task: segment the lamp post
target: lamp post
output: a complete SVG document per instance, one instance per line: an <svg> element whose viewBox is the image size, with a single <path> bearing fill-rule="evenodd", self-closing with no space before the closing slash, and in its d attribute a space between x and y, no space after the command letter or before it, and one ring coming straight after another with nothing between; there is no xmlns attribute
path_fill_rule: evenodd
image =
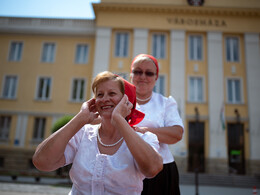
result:
<svg viewBox="0 0 260 195"><path fill-rule="evenodd" d="M195 171L195 195L199 195L198 189L199 185L199 180L198 176L199 172L199 168L196 168Z"/></svg>

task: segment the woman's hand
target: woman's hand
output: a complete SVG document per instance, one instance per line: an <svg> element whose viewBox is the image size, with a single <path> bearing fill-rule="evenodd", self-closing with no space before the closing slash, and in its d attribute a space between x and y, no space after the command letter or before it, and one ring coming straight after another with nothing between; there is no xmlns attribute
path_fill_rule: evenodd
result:
<svg viewBox="0 0 260 195"><path fill-rule="evenodd" d="M124 95L120 102L117 105L113 111L111 121L112 125L113 124L115 117L121 117L126 118L131 112L131 108L132 110L133 105L128 99L127 95Z"/></svg>
<svg viewBox="0 0 260 195"><path fill-rule="evenodd" d="M135 127L137 126L133 127L135 131L139 132L143 134L147 132L148 130L149 132L148 127Z"/></svg>
<svg viewBox="0 0 260 195"><path fill-rule="evenodd" d="M94 120L98 118L99 114L98 115L95 103L95 99L93 98L83 103L80 110L80 113L82 117L82 120L84 120L86 125L87 124L92 123Z"/></svg>
<svg viewBox="0 0 260 195"><path fill-rule="evenodd" d="M62 127L57 131L51 135L41 143L38 146L33 157L33 163L39 170L44 171L52 171L64 165L66 161L64 154L65 149L69 141L85 124L93 122L98 116L95 104L95 99L90 99L82 104L80 112L70 120L67 124Z"/></svg>
<svg viewBox="0 0 260 195"><path fill-rule="evenodd" d="M175 125L174 126L162 127L148 127L136 127L135 125L134 130L136 131L144 134L145 133L148 131L153 133L157 135L158 139L161 142L159 143L174 144L178 142L182 139L183 133L183 129L181 126Z"/></svg>

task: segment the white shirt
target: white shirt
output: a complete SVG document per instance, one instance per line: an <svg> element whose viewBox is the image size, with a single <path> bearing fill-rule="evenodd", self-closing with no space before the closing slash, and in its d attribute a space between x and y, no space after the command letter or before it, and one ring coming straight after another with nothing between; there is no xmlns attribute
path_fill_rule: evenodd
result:
<svg viewBox="0 0 260 195"><path fill-rule="evenodd" d="M84 194L101 195L117 195L121 194L128 195L134 195L141 194L143 187L143 183L142 181L145 177L139 170L135 161L125 142L122 143L122 144L116 153L112 155L101 154L98 149L97 138L98 125L93 126L89 125L85 125L69 142L65 150L65 154L66 164L73 163L70 172L70 177L73 183L72 189L69 194L74 195ZM153 147L157 152L159 148L159 142L156 135L151 133L143 134L139 133L137 134Z"/></svg>
<svg viewBox="0 0 260 195"><path fill-rule="evenodd" d="M143 120L138 124L135 126L142 127L154 127L154 128L170 126L178 125L182 127L184 130L182 120L179 115L177 107L177 104L174 98L170 96L169 98L165 97L162 95L158 93L153 92L152 96L149 102L145 104L141 105L137 104L136 109L146 114ZM174 161L173 155L169 149L168 144L162 143L160 143L160 147L159 152L163 158L163 162L164 164L169 163Z"/></svg>

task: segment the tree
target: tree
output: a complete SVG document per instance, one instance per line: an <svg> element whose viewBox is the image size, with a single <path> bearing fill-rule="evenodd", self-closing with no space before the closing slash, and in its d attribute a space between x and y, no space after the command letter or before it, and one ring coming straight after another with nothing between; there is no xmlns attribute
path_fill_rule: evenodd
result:
<svg viewBox="0 0 260 195"><path fill-rule="evenodd" d="M57 120L54 124L51 131L52 131L52 133L56 132L56 131L68 123L68 122L74 117L70 115L66 115L62 117Z"/></svg>
<svg viewBox="0 0 260 195"><path fill-rule="evenodd" d="M68 122L74 117L70 115L66 115L62 117L57 120L53 125L51 130L53 134L55 132L68 123ZM64 177L63 173L65 172L68 173L70 168L71 168L71 165L67 165L67 166L57 169L56 174L62 177Z"/></svg>

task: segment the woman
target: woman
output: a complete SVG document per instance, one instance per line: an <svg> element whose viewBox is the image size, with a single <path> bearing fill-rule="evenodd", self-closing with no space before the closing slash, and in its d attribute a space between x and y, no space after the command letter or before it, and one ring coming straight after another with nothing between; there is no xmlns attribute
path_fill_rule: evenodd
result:
<svg viewBox="0 0 260 195"><path fill-rule="evenodd" d="M167 145L176 143L182 139L183 131L183 123L178 113L176 101L171 97L167 98L157 93L152 92L158 78L159 69L157 60L153 56L145 54L141 54L135 57L131 65L131 76L130 74L131 81L136 87L137 104L136 109L146 114L145 117L136 127L136 131L144 133L149 132L156 134L160 143L160 147L159 151L163 159L164 166L162 171L157 176L152 179L145 179L144 184L143 195L155 195L159 194L161 195L180 194L179 185L179 176L177 167L173 157Z"/></svg>
<svg viewBox="0 0 260 195"><path fill-rule="evenodd" d="M102 72L93 80L92 89L95 97L84 103L83 104L78 114L68 123L41 143L37 148L33 157L33 163L40 171L51 171L68 164L72 163L72 167L70 171L70 175L73 185L70 194L130 194L140 194L143 186L142 180L146 177L154 177L162 168L162 159L156 150L159 148L157 137L151 133L142 134L136 133L128 123L135 125L144 118L144 114L135 110L135 87L121 78L109 72ZM101 121L101 125L89 125L100 114Z"/></svg>

